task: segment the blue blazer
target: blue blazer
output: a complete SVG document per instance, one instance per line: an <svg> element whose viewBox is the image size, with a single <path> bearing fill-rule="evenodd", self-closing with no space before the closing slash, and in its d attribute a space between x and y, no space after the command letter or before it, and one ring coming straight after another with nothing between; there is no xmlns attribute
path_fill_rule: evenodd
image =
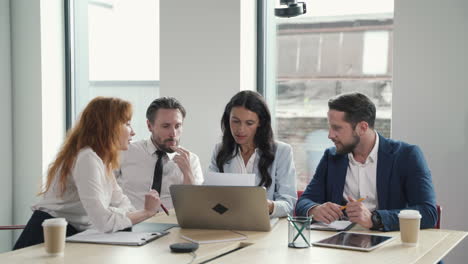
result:
<svg viewBox="0 0 468 264"><path fill-rule="evenodd" d="M419 211L422 216L421 223L421 228L433 228L437 220L436 200L430 171L419 147L402 142L385 138L379 135L379 143L377 167L377 181L378 212L382 219L385 231L399 230L398 212L403 209L414 209ZM317 168L314 176L296 205L296 215L306 215L311 206L328 202L344 205L343 193L348 164L348 156L335 153L337 148L333 147L326 150Z"/></svg>
<svg viewBox="0 0 468 264"><path fill-rule="evenodd" d="M277 217L283 217L292 214L297 200L296 183L296 172L293 159L293 155L291 146L285 143L279 141L275 141L276 150L275 154L275 158L269 169L269 172L272 178L272 184L267 190L267 198L275 202L275 208L273 214L269 216L272 218ZM214 149L209 169L209 171L220 172L216 164L216 158L222 143L218 143ZM225 173L239 173L229 160L227 163L222 166ZM258 159L256 159L254 167L254 172L257 176L255 182L257 186L260 182L260 173L258 170Z"/></svg>

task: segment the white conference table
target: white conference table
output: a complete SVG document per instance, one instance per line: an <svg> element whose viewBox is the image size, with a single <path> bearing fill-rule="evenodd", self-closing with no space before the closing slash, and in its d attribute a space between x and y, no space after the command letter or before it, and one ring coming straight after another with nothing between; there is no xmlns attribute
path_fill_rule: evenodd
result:
<svg viewBox="0 0 468 264"><path fill-rule="evenodd" d="M208 244L202 244L196 252L195 263L238 263L348 263L352 262L361 264L370 263L436 263L465 238L468 233L463 231L441 230L431 229L421 230L419 243L417 247L407 247L402 245L399 236L399 232L388 232L384 235L396 236L393 240L385 245L370 252L365 252L319 247L312 247L304 249L295 249L287 247L287 219L281 219L270 232L240 231L249 237L245 240ZM73 243L67 243L64 257L46 257L43 244L0 254L0 263L45 263L49 264L68 263L90 263L109 264L132 263L138 264L151 263L190 263L193 255L171 253L168 245L178 242L187 242L180 237L181 229L177 227L170 229L170 234L140 247ZM177 223L173 210L171 216L158 215L149 220L149 222L169 223ZM332 232L322 231L311 231L311 240L315 241L333 234ZM360 228L352 228L357 232L371 232Z"/></svg>

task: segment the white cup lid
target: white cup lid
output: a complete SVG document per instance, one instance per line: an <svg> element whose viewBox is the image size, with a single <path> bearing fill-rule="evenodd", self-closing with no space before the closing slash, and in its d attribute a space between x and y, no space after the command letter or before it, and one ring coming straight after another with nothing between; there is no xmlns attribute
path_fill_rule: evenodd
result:
<svg viewBox="0 0 468 264"><path fill-rule="evenodd" d="M47 219L43 221L42 226L66 226L67 224L67 222L65 218L50 218L52 219Z"/></svg>
<svg viewBox="0 0 468 264"><path fill-rule="evenodd" d="M419 211L417 210L401 210L399 214L398 213L398 217L402 218L415 219L420 219L421 217L421 215Z"/></svg>

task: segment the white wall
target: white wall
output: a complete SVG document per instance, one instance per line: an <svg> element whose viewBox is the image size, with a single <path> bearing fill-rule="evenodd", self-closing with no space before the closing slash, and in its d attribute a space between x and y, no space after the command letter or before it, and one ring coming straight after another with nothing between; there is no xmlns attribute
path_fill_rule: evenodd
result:
<svg viewBox="0 0 468 264"><path fill-rule="evenodd" d="M13 146L13 165L14 169L13 182L13 204L14 210L13 215L15 224L25 224L31 213L29 207L35 200L35 193L38 193L42 169L42 130L41 115L42 111L41 98L41 91L40 24L39 1L17 0L11 2L11 22L12 58L13 104L13 131L14 135Z"/></svg>
<svg viewBox="0 0 468 264"><path fill-rule="evenodd" d="M181 0L179 1L160 1L160 72L161 82L160 95L177 97L187 110L187 115L184 125L184 131L182 137L182 144L199 156L204 170L208 166L214 145L221 140L220 120L225 106L231 97L241 89L254 89L255 82L253 78L255 69L254 60L243 59L248 65L241 67L241 54L255 54L255 34L246 29L246 21L252 21L251 28L255 28L255 20L248 16L255 16L255 1L246 2L236 1L202 0L204 1ZM245 14L240 10L251 10ZM249 3L251 8L246 8ZM245 22L241 21L242 15ZM241 40L246 43L241 44Z"/></svg>
<svg viewBox="0 0 468 264"><path fill-rule="evenodd" d="M42 177L64 136L64 75L63 24L63 1L59 0L40 1L36 0L16 0L11 2L11 23L13 103L13 192L13 223L18 224L25 224L31 215L30 206L38 199L36 195L40 190Z"/></svg>
<svg viewBox="0 0 468 264"><path fill-rule="evenodd" d="M438 203L443 206L442 228L468 231L467 191L468 181L468 102L468 76L467 72L468 50L468 1L464 0L443 1L439 0L395 0L394 65L394 85L393 98L392 137L421 146L432 172ZM468 256L468 244L466 240L453 250L445 260L449 263L465 263Z"/></svg>
<svg viewBox="0 0 468 264"><path fill-rule="evenodd" d="M0 137L2 140L2 146L0 149L0 179L2 184L0 184L0 225L9 225L13 223L12 208L12 174L13 176L12 167L12 107L11 72L10 21L10 7L9 0L0 0L0 120L2 120L2 129L0 129ZM0 231L0 253L11 248L12 231Z"/></svg>

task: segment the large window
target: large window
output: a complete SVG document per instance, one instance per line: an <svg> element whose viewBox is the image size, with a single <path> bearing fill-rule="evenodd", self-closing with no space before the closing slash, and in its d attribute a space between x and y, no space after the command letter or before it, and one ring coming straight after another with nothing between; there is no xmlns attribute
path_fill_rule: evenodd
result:
<svg viewBox="0 0 468 264"><path fill-rule="evenodd" d="M71 42L71 101L70 115L73 124L79 114L90 100L97 96L110 96L122 98L130 101L134 108L134 113L132 123L134 129L137 134L135 139L145 138L147 134L145 111L150 102L159 96L159 0L134 0L128 1L106 0L70 0L69 18Z"/></svg>
<svg viewBox="0 0 468 264"><path fill-rule="evenodd" d="M291 18L273 18L266 27L275 28L275 48L272 56L267 57L266 64L276 62L274 85L266 87L266 93L275 94L270 102L275 118L277 139L292 144L298 177L298 190L303 190L313 176L317 165L326 148L334 144L328 139L327 104L328 99L339 94L352 91L359 91L369 96L377 106L376 130L384 136L390 137L392 85L392 60L393 0L376 0L360 1L338 0L306 0L308 14Z"/></svg>

